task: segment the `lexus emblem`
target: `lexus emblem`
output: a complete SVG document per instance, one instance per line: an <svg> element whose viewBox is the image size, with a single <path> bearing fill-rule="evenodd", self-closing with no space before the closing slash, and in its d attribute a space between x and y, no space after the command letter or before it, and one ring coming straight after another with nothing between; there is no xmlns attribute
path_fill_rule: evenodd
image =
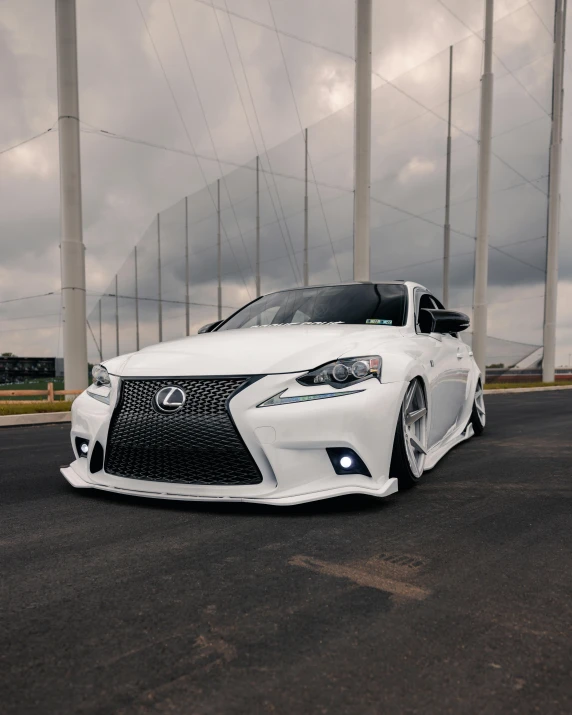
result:
<svg viewBox="0 0 572 715"><path fill-rule="evenodd" d="M159 389L154 397L154 402L157 410L163 413L173 413L179 411L185 403L186 399L186 394L184 390L176 386L169 386Z"/></svg>

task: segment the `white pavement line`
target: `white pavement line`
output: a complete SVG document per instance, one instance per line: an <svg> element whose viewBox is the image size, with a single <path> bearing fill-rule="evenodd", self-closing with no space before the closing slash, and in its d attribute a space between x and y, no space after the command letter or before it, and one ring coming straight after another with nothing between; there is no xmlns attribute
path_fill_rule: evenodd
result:
<svg viewBox="0 0 572 715"><path fill-rule="evenodd" d="M548 386L544 387L522 388L493 389L484 389L484 395L486 396L492 394L521 393L532 392L548 391L559 390L565 390L572 389L572 385L565 385L561 386Z"/></svg>
<svg viewBox="0 0 572 715"><path fill-rule="evenodd" d="M5 427L40 424L63 423L71 422L71 412L67 412L38 413L32 414L26 414L8 415L0 416L0 428Z"/></svg>

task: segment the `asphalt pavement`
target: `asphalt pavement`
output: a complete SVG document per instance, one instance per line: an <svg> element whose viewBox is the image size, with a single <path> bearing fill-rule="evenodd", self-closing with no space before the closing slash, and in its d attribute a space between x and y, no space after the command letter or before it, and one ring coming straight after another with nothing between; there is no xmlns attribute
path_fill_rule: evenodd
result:
<svg viewBox="0 0 572 715"><path fill-rule="evenodd" d="M215 715L233 713L381 713L572 713L572 391L489 396L486 433L454 449L415 489L380 500L352 496L293 508L157 501L70 488L57 469L71 459L67 424L0 429L0 713L17 713L171 713Z"/></svg>

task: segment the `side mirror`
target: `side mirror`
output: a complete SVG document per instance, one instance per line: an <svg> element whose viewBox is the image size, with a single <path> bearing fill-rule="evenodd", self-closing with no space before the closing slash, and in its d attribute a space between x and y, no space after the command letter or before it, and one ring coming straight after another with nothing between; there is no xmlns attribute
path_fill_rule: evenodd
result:
<svg viewBox="0 0 572 715"><path fill-rule="evenodd" d="M201 334L211 332L215 330L223 321L224 320L220 320L205 325L201 327L198 331L198 334Z"/></svg>
<svg viewBox="0 0 572 715"><path fill-rule="evenodd" d="M470 321L467 315L457 311L440 309L422 309L420 312L419 324L424 332L431 332L444 334L461 332L467 329L470 325Z"/></svg>

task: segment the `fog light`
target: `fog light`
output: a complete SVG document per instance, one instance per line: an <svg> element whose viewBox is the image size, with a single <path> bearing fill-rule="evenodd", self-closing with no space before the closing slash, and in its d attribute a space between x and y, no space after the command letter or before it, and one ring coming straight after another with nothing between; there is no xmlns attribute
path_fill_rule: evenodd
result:
<svg viewBox="0 0 572 715"><path fill-rule="evenodd" d="M353 450L349 448L331 447L327 447L326 451L336 474L345 476L349 474L364 475L362 476L371 477L371 473L366 465L359 455Z"/></svg>
<svg viewBox="0 0 572 715"><path fill-rule="evenodd" d="M76 452L80 458L87 458L89 450L89 440L85 438L77 437L76 436L75 441Z"/></svg>

